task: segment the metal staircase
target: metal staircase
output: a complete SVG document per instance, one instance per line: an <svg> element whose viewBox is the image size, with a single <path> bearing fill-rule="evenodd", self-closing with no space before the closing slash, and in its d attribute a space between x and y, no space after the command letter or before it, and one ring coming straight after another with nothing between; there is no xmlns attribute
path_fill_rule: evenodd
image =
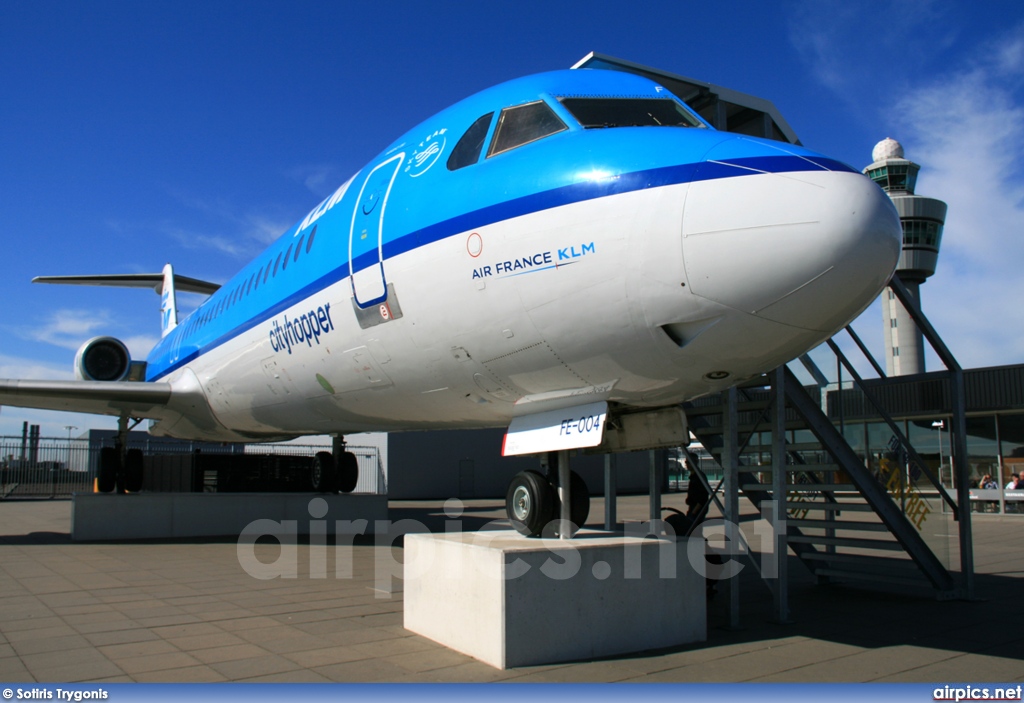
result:
<svg viewBox="0 0 1024 703"><path fill-rule="evenodd" d="M908 588L944 599L971 596L973 577L970 549L969 510L961 512L957 506L969 502L954 499L910 443L901 426L879 404L873 391L888 381L851 328L847 329L859 349L866 354L881 378L865 383L833 339L827 345L834 356L839 377L830 384L809 358L802 359L816 382L805 387L788 367L724 393L699 399L684 405L691 431L722 467L727 493L730 482L763 513L784 515L785 529L779 532L777 548L793 552L822 583L844 583L891 588ZM877 432L892 433L882 452L869 453L865 443L856 450L848 440L854 432L842 420L842 404L853 402L872 408ZM960 523L961 578L951 572L949 557L953 521ZM962 383L962 371L938 340L951 384ZM963 427L962 407L949 409L955 426ZM954 467L965 468L963 460L953 445ZM934 332L924 319L922 327L931 342ZM892 285L898 297L904 292L897 277Z"/></svg>

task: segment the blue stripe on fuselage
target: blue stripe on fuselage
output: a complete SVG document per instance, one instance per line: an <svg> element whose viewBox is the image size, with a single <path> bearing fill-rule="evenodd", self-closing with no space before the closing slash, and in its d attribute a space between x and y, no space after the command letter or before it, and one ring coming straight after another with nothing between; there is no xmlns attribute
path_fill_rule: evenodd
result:
<svg viewBox="0 0 1024 703"><path fill-rule="evenodd" d="M651 188L685 183L751 175L805 171L831 171L858 172L843 163L819 156L771 155L692 163L644 170L610 177L602 180L581 182L512 199L472 211L423 228L382 243L385 260L461 233L525 215L598 198ZM159 344L150 355L148 381L158 380L254 327L265 322L318 292L348 277L351 273L346 262L314 280L171 364L158 367L158 361L167 359L171 338ZM356 272L378 264L377 251L370 251L355 258L352 263Z"/></svg>

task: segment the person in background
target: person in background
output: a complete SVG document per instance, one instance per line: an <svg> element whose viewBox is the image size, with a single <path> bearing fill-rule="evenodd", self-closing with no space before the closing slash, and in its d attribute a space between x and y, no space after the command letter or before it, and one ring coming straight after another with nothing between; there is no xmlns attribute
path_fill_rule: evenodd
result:
<svg viewBox="0 0 1024 703"><path fill-rule="evenodd" d="M1009 482L1005 487L1004 491L1013 491L1024 490L1024 475L1020 475L1013 473ZM1005 507L1006 512L1011 512L1018 513L1022 511L1022 501L1015 497L1006 500Z"/></svg>

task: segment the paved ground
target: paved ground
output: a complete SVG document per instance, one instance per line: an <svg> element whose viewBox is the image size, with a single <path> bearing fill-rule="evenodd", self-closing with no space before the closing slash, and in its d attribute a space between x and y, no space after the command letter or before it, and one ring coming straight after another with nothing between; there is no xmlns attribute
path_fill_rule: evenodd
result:
<svg viewBox="0 0 1024 703"><path fill-rule="evenodd" d="M816 586L800 563L791 565L792 624L772 624L772 597L750 568L741 575L742 629L728 630L727 599L720 594L709 606L709 639L705 644L597 661L500 671L403 630L401 592L384 599L374 589L376 565L396 564L402 550L360 541L352 548L352 578L334 578L333 548L325 579L310 579L310 546L298 545L299 578L257 580L240 567L235 540L112 544L73 544L68 537L71 505L69 501L0 502L0 682L158 681L531 681L634 682L751 681L1024 682L1024 517L974 516L978 602L939 602L934 599ZM443 531L442 503L391 503L391 520L413 518ZM498 501L473 501L464 517L466 528L475 528L503 513ZM636 496L620 501L620 519L643 519L648 499ZM277 544L257 545L261 560L272 562L280 552ZM598 499L591 512L599 521L603 508ZM681 505L683 497L673 495L665 503Z"/></svg>

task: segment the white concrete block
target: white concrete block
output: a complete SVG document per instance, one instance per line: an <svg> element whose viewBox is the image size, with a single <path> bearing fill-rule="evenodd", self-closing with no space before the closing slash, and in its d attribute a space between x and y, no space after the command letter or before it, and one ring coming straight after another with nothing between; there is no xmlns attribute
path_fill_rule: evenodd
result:
<svg viewBox="0 0 1024 703"><path fill-rule="evenodd" d="M143 493L133 494L75 494L72 498L71 537L76 541L93 541L237 536L255 520L285 521L294 519L297 534L309 534L311 520L318 519L325 521L327 534L373 534L376 520L388 520L387 496L358 494L268 493ZM327 511L315 510L316 516L310 513L312 500L325 500ZM360 530L348 521L367 520L365 529ZM314 508L324 508L323 504L314 504Z"/></svg>
<svg viewBox="0 0 1024 703"><path fill-rule="evenodd" d="M405 536L404 625L409 630L496 667L505 668L594 658L707 640L705 580L687 562L685 539L675 542L584 531L571 540L529 539L509 530L450 534L410 534Z"/></svg>

